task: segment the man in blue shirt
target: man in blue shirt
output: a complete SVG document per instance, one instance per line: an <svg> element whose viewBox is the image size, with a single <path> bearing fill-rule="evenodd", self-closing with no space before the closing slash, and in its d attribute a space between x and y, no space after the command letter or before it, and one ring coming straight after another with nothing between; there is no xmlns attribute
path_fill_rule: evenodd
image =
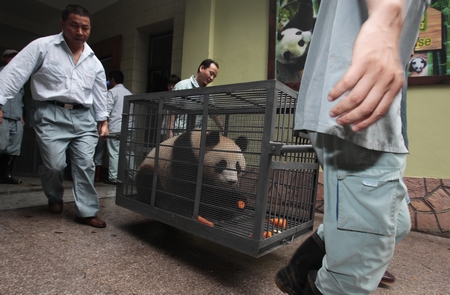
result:
<svg viewBox="0 0 450 295"><path fill-rule="evenodd" d="M192 89L204 87L213 82L216 77L218 76L219 66L217 62L211 59L206 59L201 62L198 68L196 75L192 75L190 78L182 80L175 85L172 91ZM175 121L174 128L180 130L184 130L188 127L187 125L188 115L179 115ZM216 115L211 115L211 117L220 130L224 131L224 127L222 122L220 116ZM202 115L197 115L195 119L195 128L201 128L202 122ZM214 104L214 103L211 99L209 103Z"/></svg>
<svg viewBox="0 0 450 295"><path fill-rule="evenodd" d="M406 187L403 181L407 150L402 133L401 102L404 97L402 88L406 87L404 70L418 35L419 26L429 0L346 0L342 1L322 1L320 7L302 79L296 108L295 129L307 132L323 169L324 187L324 212L323 223L297 250L289 263L276 274L275 282L283 292L291 294L369 294L375 291L394 254L395 245L408 234L410 227L410 219L406 201Z"/></svg>

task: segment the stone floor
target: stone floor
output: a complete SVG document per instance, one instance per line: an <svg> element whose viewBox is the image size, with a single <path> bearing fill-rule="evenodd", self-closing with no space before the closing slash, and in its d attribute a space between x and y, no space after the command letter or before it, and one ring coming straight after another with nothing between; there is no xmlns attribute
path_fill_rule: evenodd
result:
<svg viewBox="0 0 450 295"><path fill-rule="evenodd" d="M107 228L97 229L74 223L75 210L70 182L66 182L64 210L60 215L49 214L47 207L47 202L37 179L25 179L23 186L0 185L0 294L159 294L232 295L281 294L272 281L277 270L287 262L304 237L259 258L254 258L184 232L123 208L115 204L115 187L97 183L101 207L99 216L107 222ZM412 231L397 247L389 269L398 279L394 285L380 285L374 294L416 294L437 295L450 294L450 239ZM321 221L322 215L316 214L316 227Z"/></svg>

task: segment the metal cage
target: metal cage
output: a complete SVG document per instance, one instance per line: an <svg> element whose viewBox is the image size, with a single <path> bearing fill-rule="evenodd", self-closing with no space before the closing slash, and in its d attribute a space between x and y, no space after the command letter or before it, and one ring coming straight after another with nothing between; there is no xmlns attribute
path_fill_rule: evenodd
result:
<svg viewBox="0 0 450 295"><path fill-rule="evenodd" d="M318 161L306 134L294 132L294 117L297 93L277 80L270 80L177 91L152 93L125 97L122 127L116 204L175 227L252 256L259 257L311 231L313 227L318 171ZM209 146L209 138L213 135L225 142L222 136L237 141L218 147ZM238 165L221 166L211 161L218 160L222 157L230 158L231 164L239 158ZM232 176L227 182L218 182L215 173L226 173ZM245 139L245 147L235 149L239 139ZM224 130L220 130L217 124L218 118ZM196 146L192 143L195 136Z"/></svg>

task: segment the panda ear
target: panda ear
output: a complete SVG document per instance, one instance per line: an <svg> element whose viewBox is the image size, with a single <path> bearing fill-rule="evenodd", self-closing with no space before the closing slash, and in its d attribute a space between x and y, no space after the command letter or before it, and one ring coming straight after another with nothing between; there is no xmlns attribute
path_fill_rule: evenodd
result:
<svg viewBox="0 0 450 295"><path fill-rule="evenodd" d="M246 151L248 146L248 141L247 137L243 136L239 136L235 141L236 145L240 148L242 152Z"/></svg>
<svg viewBox="0 0 450 295"><path fill-rule="evenodd" d="M220 135L218 131L212 131L206 135L206 147L213 147L217 145L219 143L220 139Z"/></svg>
<svg viewBox="0 0 450 295"><path fill-rule="evenodd" d="M280 41L283 37L283 36L282 32L278 32L277 35L277 40Z"/></svg>

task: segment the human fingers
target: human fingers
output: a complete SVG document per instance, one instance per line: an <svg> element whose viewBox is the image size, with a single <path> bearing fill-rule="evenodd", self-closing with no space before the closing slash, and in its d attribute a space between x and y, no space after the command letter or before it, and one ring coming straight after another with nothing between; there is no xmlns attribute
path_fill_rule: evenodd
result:
<svg viewBox="0 0 450 295"><path fill-rule="evenodd" d="M359 68L351 67L346 73L342 79L336 84L330 92L329 99L331 101L335 100L334 95L336 94L342 96L345 92L349 92L346 96L342 98L340 102L333 107L330 111L330 117L337 117L342 116L358 107L366 98L370 91L373 87L375 83L373 78L371 74L362 72L358 73ZM346 87L350 87L341 94L340 94ZM343 119L342 123L348 124L351 122L346 122ZM353 77L358 77L358 80L356 82Z"/></svg>
<svg viewBox="0 0 450 295"><path fill-rule="evenodd" d="M402 70L398 70L394 67L381 72L373 71L367 71L345 98L330 110L330 116L334 117L338 117L337 124L344 125L356 124L363 121L372 123L383 116L387 111L395 96L402 87L404 78L404 74ZM383 106L388 103L385 108L377 109L383 113L374 112L381 101L384 101ZM365 128L369 125L361 124ZM370 120L366 121L370 116Z"/></svg>
<svg viewBox="0 0 450 295"><path fill-rule="evenodd" d="M356 66L352 64L349 68L344 75L336 84L331 90L328 95L328 99L329 101L333 101L337 99L343 95L345 93L353 88L358 82L364 74L363 68Z"/></svg>
<svg viewBox="0 0 450 295"><path fill-rule="evenodd" d="M367 117L362 119L357 122L354 122L352 129L355 133L365 129L377 121L387 113L390 107L396 96L399 92L401 88L401 84L399 82L397 85L392 85L390 89L386 92L372 112Z"/></svg>

